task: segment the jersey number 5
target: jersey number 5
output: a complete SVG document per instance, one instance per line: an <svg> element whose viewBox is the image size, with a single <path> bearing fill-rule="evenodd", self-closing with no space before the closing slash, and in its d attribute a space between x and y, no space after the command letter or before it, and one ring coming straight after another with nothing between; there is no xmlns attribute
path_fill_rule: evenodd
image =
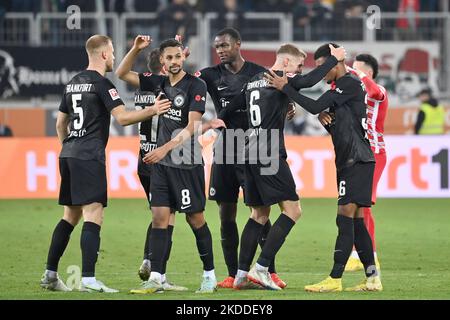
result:
<svg viewBox="0 0 450 320"><path fill-rule="evenodd" d="M261 123L261 113L260 108L258 104L256 104L256 101L260 99L260 92L257 90L253 91L251 91L250 98L250 115L251 123L253 127L258 127Z"/></svg>
<svg viewBox="0 0 450 320"><path fill-rule="evenodd" d="M74 112L78 115L78 119L75 119L74 122L74 129L77 130L81 129L83 125L84 119L84 115L82 107L80 107L78 106L78 102L80 102L82 98L82 95L80 94L73 94L72 97L72 104Z"/></svg>

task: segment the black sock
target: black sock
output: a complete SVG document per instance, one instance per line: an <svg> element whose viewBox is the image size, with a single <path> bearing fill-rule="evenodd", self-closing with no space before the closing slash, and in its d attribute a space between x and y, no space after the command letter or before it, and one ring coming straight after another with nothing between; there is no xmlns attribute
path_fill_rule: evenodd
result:
<svg viewBox="0 0 450 320"><path fill-rule="evenodd" d="M82 277L95 277L95 264L96 264L100 247L100 232L101 226L95 223L91 222L84 222L81 235L80 242L81 249L82 253Z"/></svg>
<svg viewBox="0 0 450 320"><path fill-rule="evenodd" d="M249 219L244 228L241 236L241 240L239 258L239 269L245 271L249 271L251 265L258 246L258 239L260 239L263 225L250 218Z"/></svg>
<svg viewBox="0 0 450 320"><path fill-rule="evenodd" d="M165 256L166 256L168 240L168 229L153 228L149 238L150 259L151 263L151 270L158 273L162 274L164 261Z"/></svg>
<svg viewBox="0 0 450 320"><path fill-rule="evenodd" d="M258 259L257 262L260 266L268 267L275 257L277 253L285 241L286 238L292 228L296 224L293 220L286 215L282 213L275 222L270 229L266 242Z"/></svg>
<svg viewBox="0 0 450 320"><path fill-rule="evenodd" d="M228 271L229 276L235 277L238 267L238 255L239 237L237 223L234 221L223 221L221 224L221 243L225 261Z"/></svg>
<svg viewBox="0 0 450 320"><path fill-rule="evenodd" d="M212 238L211 233L206 222L203 226L198 229L192 229L196 238L196 241L198 252L203 263L203 271L209 271L214 269L214 261L212 243Z"/></svg>
<svg viewBox="0 0 450 320"><path fill-rule="evenodd" d="M172 246L172 238L174 226L170 225L168 225L168 238L167 245L166 254L163 261L162 273L160 274L164 274L166 273L167 263L169 259Z"/></svg>
<svg viewBox="0 0 450 320"><path fill-rule="evenodd" d="M47 263L47 270L49 270L57 272L59 261L65 250L69 241L72 232L74 228L71 224L66 221L61 219L55 228L53 233L51 242L48 254Z"/></svg>
<svg viewBox="0 0 450 320"><path fill-rule="evenodd" d="M360 259L364 266L366 276L369 277L378 273L375 266L375 261L373 252L373 248L371 239L367 229L364 223L364 218L354 218L354 243Z"/></svg>
<svg viewBox="0 0 450 320"><path fill-rule="evenodd" d="M334 255L334 263L333 268L330 274L331 278L341 278L345 268L347 261L350 256L353 247L354 239L354 226L353 228L354 219L352 218L341 215L337 215L336 222L338 229L338 235L336 241Z"/></svg>
<svg viewBox="0 0 450 320"><path fill-rule="evenodd" d="M261 236L258 242L262 250L267 239L267 237L271 227L271 223L269 219L264 226L262 232ZM276 273L275 264L275 259L274 259L270 262L269 269L269 273Z"/></svg>
<svg viewBox="0 0 450 320"><path fill-rule="evenodd" d="M152 229L152 223L150 223L148 227L146 237L144 249L144 254L143 259L150 260L149 255L150 251L149 250L149 244L150 236Z"/></svg>

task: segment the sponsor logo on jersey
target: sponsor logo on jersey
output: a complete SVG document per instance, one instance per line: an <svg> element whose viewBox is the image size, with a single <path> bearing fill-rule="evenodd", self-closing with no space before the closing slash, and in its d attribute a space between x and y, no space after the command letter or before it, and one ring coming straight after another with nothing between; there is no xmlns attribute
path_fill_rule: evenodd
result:
<svg viewBox="0 0 450 320"><path fill-rule="evenodd" d="M114 88L113 88L109 90L108 91L113 101L114 100L120 99L120 97L116 89Z"/></svg>
<svg viewBox="0 0 450 320"><path fill-rule="evenodd" d="M205 101L205 97L204 97L200 95L196 95L195 97L195 101L200 102L201 101Z"/></svg>
<svg viewBox="0 0 450 320"><path fill-rule="evenodd" d="M149 77L153 74L151 72L147 72L142 74L144 75L142 76Z"/></svg>
<svg viewBox="0 0 450 320"><path fill-rule="evenodd" d="M224 90L228 88L228 86L220 86L216 89L219 91L220 91Z"/></svg>

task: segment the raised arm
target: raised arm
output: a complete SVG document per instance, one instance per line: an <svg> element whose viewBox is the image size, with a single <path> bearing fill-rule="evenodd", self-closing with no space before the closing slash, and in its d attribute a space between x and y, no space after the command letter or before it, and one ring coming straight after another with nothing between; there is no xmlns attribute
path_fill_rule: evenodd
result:
<svg viewBox="0 0 450 320"><path fill-rule="evenodd" d="M133 46L123 59L120 64L115 73L120 79L124 81L137 88L140 86L139 74L134 71L130 71L137 57L141 51L145 48L149 46L152 41L150 37L151 36L139 35L135 38Z"/></svg>

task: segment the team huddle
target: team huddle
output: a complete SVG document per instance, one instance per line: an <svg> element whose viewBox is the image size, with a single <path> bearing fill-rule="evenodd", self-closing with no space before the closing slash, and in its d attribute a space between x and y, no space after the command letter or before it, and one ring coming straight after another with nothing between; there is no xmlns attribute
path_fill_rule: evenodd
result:
<svg viewBox="0 0 450 320"><path fill-rule="evenodd" d="M309 292L341 292L343 271L365 270L365 280L359 285L345 289L351 291L381 291L382 287L375 249L374 224L370 208L376 199L376 187L386 162L383 137L383 124L387 106L386 90L374 82L378 69L377 59L367 54L358 55L352 69L345 65L346 49L334 44L326 44L318 48L313 56L317 67L306 75L301 74L307 54L293 44L283 44L277 51L273 66L268 69L243 59L240 51L241 38L237 30L227 27L216 34L213 45L220 60L219 64L201 70L192 75L183 70L183 64L190 53L177 37L164 41L148 55L148 69L140 73L131 70L140 52L151 44L150 36L137 36L132 47L115 72L120 79L136 89L134 110L127 110L114 85L104 75L113 70L114 52L111 38L100 35L91 36L85 44L90 63L86 70L78 74L66 85L58 114L56 128L62 147L59 159L61 181L59 204L64 206L64 215L54 230L49 250L46 268L40 284L42 288L58 291L71 291L58 276L58 265L69 241L71 233L82 217L84 221L81 234L82 268L81 291L114 293L118 292L95 278L95 267L100 246L100 231L107 202L107 187L105 163L105 149L109 138L110 114L122 126L139 123L140 146L137 172L148 201L152 217L145 239L143 260L138 273L144 283L129 293L146 294L167 291L187 291L185 287L171 283L165 274L171 251L176 212L185 213L186 219L194 234L199 256L203 265L202 281L196 293L214 293L218 288L283 290L287 285L277 274L275 259L289 233L301 216L301 208L294 180L288 164L283 132L286 119L290 120L295 115L295 103L312 114L319 114L319 120L331 135L336 155L338 206L336 222L338 230L331 273L324 281L304 287ZM206 201L204 167L198 136L211 129L216 129L218 136L215 143L208 198L217 202L220 219L221 245L229 276L218 283L215 273L212 236L204 215ZM238 197L241 187L250 216L239 237L236 220ZM332 87L316 100L300 94L300 89L312 87L324 78ZM214 105L218 118L207 122L201 122L208 93ZM281 211L272 223L269 218L272 207L277 204ZM254 263L258 244L262 250Z"/></svg>

